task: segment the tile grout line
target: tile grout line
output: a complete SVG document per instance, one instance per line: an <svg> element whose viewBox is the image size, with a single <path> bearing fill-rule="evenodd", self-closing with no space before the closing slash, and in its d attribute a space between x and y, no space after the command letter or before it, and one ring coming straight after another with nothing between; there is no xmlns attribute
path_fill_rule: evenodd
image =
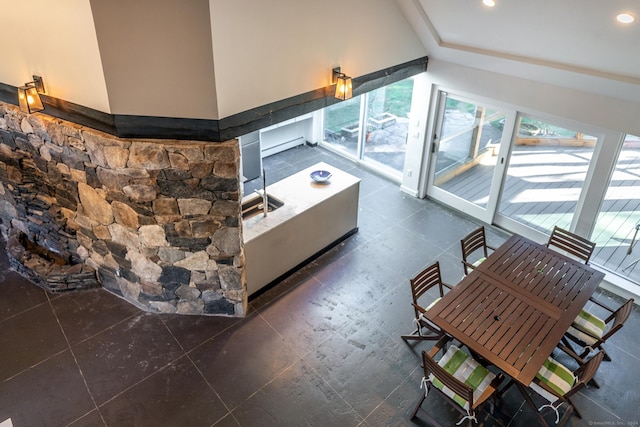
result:
<svg viewBox="0 0 640 427"><path fill-rule="evenodd" d="M67 344L68 349L80 374L88 394L92 401L96 410L102 421L103 425L107 425L94 397L89 387L84 373L78 362L76 355L71 346L71 344L63 327L56 311L47 293L47 300L50 308L54 316L62 334ZM80 419L94 411L89 411L89 412L80 417L72 422L72 423L79 419Z"/></svg>
<svg viewBox="0 0 640 427"><path fill-rule="evenodd" d="M18 313L16 313L12 315L0 320L0 325L4 322L15 318L16 317L29 312L33 310L41 307L49 303L47 302L49 301L44 301L40 303L26 309ZM34 284L33 286L38 286Z"/></svg>
<svg viewBox="0 0 640 427"><path fill-rule="evenodd" d="M172 363L178 360L182 357L186 357L187 359L196 370L205 383L220 401L227 411L227 414L212 424L212 426L229 415L240 425L240 424L233 414L226 402L222 398L205 376L197 364L193 360L190 356L190 352L195 349L195 348L187 352L174 334L161 317L160 316L160 321L171 336L181 349L184 355L171 362ZM217 333L214 337L211 337L203 342L203 344L218 335ZM234 325L230 325L230 327ZM226 330L227 328L223 329Z"/></svg>
<svg viewBox="0 0 640 427"><path fill-rule="evenodd" d="M7 382L30 370L31 369L41 365L42 364L62 354L67 351L68 351L68 348L61 350L54 354L42 360L37 362L30 366L10 376L3 380L1 381L3 382Z"/></svg>

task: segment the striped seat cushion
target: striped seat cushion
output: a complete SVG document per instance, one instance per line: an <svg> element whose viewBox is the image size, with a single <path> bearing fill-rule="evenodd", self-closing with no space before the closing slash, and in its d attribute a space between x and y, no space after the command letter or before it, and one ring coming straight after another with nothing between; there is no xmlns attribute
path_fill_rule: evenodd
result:
<svg viewBox="0 0 640 427"><path fill-rule="evenodd" d="M431 308L438 302L441 300L441 297L439 297L437 298L426 307L425 310L429 310Z"/></svg>
<svg viewBox="0 0 640 427"><path fill-rule="evenodd" d="M424 310L427 311L434 306L437 302L441 300L441 297L438 297L426 307L425 306ZM429 321L424 317L424 313L420 313L419 316L418 320L425 321Z"/></svg>
<svg viewBox="0 0 640 427"><path fill-rule="evenodd" d="M568 334L578 339L587 345L591 346L595 344L596 344L597 340L598 339L572 326L570 326L567 331L567 335Z"/></svg>
<svg viewBox="0 0 640 427"><path fill-rule="evenodd" d="M539 386L535 381L531 383L529 387L541 396L551 402L555 402L559 396L563 396L574 386L576 379L572 372L562 364L550 357L545 362L536 375L536 379L554 391L557 395L552 394L545 389Z"/></svg>
<svg viewBox="0 0 640 427"><path fill-rule="evenodd" d="M454 345L451 345L444 356L438 362L446 371L459 380L474 389L474 401L477 401L496 376L477 362L477 361ZM450 397L458 404L465 409L469 411L469 406L467 401L453 392L431 374L428 379L434 386Z"/></svg>
<svg viewBox="0 0 640 427"><path fill-rule="evenodd" d="M481 263L485 261L487 259L484 257L482 257L480 258L471 264L475 267L478 267Z"/></svg>
<svg viewBox="0 0 640 427"><path fill-rule="evenodd" d="M583 332L596 338L602 338L606 327L605 321L596 316L589 312L583 309L574 320L572 324L573 328Z"/></svg>

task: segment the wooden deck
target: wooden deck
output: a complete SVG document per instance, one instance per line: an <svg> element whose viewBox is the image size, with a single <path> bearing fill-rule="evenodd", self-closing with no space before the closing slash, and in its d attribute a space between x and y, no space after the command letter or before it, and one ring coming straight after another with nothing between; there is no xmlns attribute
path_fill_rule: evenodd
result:
<svg viewBox="0 0 640 427"><path fill-rule="evenodd" d="M593 147L581 147L517 146L512 157L508 175L505 183L499 213L548 234L554 225L569 228L592 153ZM591 238L597 245L591 262L640 285L640 260L640 245L634 245L632 252L628 253L636 228L640 223L640 148L626 148L621 156L599 218ZM494 167L487 162L483 162L440 184L439 187L477 205L486 207Z"/></svg>

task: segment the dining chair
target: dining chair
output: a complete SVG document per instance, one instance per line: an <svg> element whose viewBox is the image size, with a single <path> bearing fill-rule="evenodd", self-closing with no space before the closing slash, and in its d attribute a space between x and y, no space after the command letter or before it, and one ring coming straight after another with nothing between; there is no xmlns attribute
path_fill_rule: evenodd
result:
<svg viewBox="0 0 640 427"><path fill-rule="evenodd" d="M628 299L626 302L616 309L609 307L593 298L589 300L611 313L604 319L583 308L565 334L561 341L564 346L559 347L580 363L592 352L600 349L604 355L604 360L610 361L611 359L602 346L607 340L623 327L629 317L633 308L634 298ZM571 342L581 347L577 351Z"/></svg>
<svg viewBox="0 0 640 427"><path fill-rule="evenodd" d="M595 243L573 233L555 226L546 244L547 248L556 248L570 255L587 264L588 264L596 245Z"/></svg>
<svg viewBox="0 0 640 427"><path fill-rule="evenodd" d="M424 373L420 386L424 391L411 415L411 419L415 418L430 390L433 390L443 397L446 401L463 414L463 418L457 423L459 425L466 419L471 427L477 420L476 415L479 407L489 400L491 407L490 412L493 413L495 392L504 378L502 374L496 375L483 366L471 356L454 345L450 345L448 350L445 346L451 337L443 336L429 352L422 351L422 365ZM439 426L440 424L427 411L423 410L430 423ZM434 356L442 349L446 351L437 363Z"/></svg>
<svg viewBox="0 0 640 427"><path fill-rule="evenodd" d="M494 251L496 248L487 244L484 226L481 226L461 239L462 261L465 275L469 274L469 269L475 268L489 256L489 250Z"/></svg>
<svg viewBox="0 0 640 427"><path fill-rule="evenodd" d="M582 416L570 398L587 385L593 378L604 356L604 352L600 351L573 371L551 357L547 359L527 388L548 402L538 408L538 416L540 421L548 425L540 413L550 408L556 414L555 424L561 426L565 424L574 412L578 418L582 418ZM535 408L533 401L525 389L523 395L531 407ZM566 402L568 407L560 420L559 409ZM512 379L500 392L500 396L514 383Z"/></svg>
<svg viewBox="0 0 640 427"><path fill-rule="evenodd" d="M444 288L453 289L450 285L443 282L441 276L440 266L438 260L436 262L427 267L410 280L412 296L412 305L414 309L415 316L414 321L416 325L416 329L410 334L401 336L406 343L409 340L437 340L443 335L442 331L435 325L426 319L424 315L430 308L444 296ZM426 294L432 288L436 288L439 296L428 304L425 304Z"/></svg>

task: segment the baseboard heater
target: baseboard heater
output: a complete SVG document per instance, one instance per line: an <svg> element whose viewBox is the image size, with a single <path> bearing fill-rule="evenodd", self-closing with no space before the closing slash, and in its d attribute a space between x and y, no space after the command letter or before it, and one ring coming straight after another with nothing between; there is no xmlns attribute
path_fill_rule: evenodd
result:
<svg viewBox="0 0 640 427"><path fill-rule="evenodd" d="M272 145L266 148L264 146L261 151L263 158L280 152L299 145L305 144L306 142L305 138L301 136L294 139Z"/></svg>

